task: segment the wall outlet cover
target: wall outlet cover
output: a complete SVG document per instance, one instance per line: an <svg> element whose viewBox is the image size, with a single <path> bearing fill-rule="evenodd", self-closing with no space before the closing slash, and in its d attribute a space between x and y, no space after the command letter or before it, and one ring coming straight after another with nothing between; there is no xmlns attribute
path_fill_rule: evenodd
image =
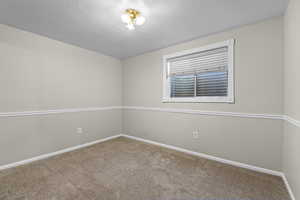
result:
<svg viewBox="0 0 300 200"><path fill-rule="evenodd" d="M193 138L199 138L199 132L197 131L193 131Z"/></svg>
<svg viewBox="0 0 300 200"><path fill-rule="evenodd" d="M77 128L77 133L79 134L83 133L83 129L81 128Z"/></svg>

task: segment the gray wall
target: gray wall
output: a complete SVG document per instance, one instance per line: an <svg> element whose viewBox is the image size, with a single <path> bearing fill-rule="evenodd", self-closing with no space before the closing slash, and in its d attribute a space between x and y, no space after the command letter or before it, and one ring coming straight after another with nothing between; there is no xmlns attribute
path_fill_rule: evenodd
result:
<svg viewBox="0 0 300 200"><path fill-rule="evenodd" d="M59 109L117 106L121 106L122 102L122 68L119 60L90 51L56 41L37 35L12 28L4 25L0 25L0 112L14 112ZM81 112L62 114L55 114L39 116L0 117L0 165L7 164L76 145L121 133L122 125L122 110L108 110L104 111ZM83 134L76 134L77 127L83 128Z"/></svg>
<svg viewBox="0 0 300 200"><path fill-rule="evenodd" d="M300 45L300 2L297 0L290 0L289 6L286 12L285 21L284 33L285 37L285 49L284 47L285 52L284 79L285 92L284 97L284 111L286 115L291 117L296 120L300 121L300 95L299 91L300 81L300 63L299 59ZM300 127L289 123L285 122L284 136L283 155L283 170L286 175L289 182L295 195L296 199L300 199Z"/></svg>
<svg viewBox="0 0 300 200"><path fill-rule="evenodd" d="M279 17L259 23L242 27L206 37L127 59L123 61L123 105L128 106L135 106L169 108L177 108L218 111L269 114L281 114L283 110L283 67L283 17ZM127 110L123 112L124 133L168 144L174 145L223 158L241 162L274 170L281 170L282 139L283 125L281 120L236 118L228 117L190 115L137 110ZM162 55L193 48L212 43L226 40L232 38L236 39L235 52L235 104L217 103L162 103ZM200 135L198 139L192 139L192 132L196 129L200 129Z"/></svg>
<svg viewBox="0 0 300 200"><path fill-rule="evenodd" d="M283 114L283 67L283 20L280 16L263 22L242 27L188 42L128 59L122 61L123 71L119 60L33 34L15 29L4 25L0 25L0 89L1 93L0 104L0 112L10 112L57 109L115 106L137 106L167 108L175 108L265 114ZM279 120L214 116L204 116L174 113L136 110L109 110L105 111L82 112L36 116L0 117L0 165L7 164L109 136L124 133L224 158L275 170L282 170L282 155L283 123ZM162 103L162 56L171 53L229 39L236 38L235 55L235 104L211 103ZM296 148L286 144L295 143L291 134L285 134L284 159L287 164L285 168L288 174L292 174L296 153L288 153ZM293 83L294 75L288 68L285 75L293 78L286 82L286 86ZM198 128L200 132L199 138L193 139L192 132ZM297 132L298 128L285 126L286 132ZM292 102L293 107L286 109L293 113L297 101ZM84 134L76 134L77 127L83 128ZM285 96L290 96L296 94L288 92ZM294 186L297 181L292 180ZM290 114L295 117L295 113Z"/></svg>

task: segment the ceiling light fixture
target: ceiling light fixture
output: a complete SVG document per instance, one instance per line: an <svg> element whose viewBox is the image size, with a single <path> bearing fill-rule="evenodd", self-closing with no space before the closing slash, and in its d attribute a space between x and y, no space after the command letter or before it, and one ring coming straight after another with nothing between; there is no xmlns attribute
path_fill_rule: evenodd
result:
<svg viewBox="0 0 300 200"><path fill-rule="evenodd" d="M126 27L130 30L134 30L136 25L143 25L145 22L145 17L141 15L142 14L138 11L130 8L131 9L126 9L124 13L123 13L121 17L122 21L126 24Z"/></svg>

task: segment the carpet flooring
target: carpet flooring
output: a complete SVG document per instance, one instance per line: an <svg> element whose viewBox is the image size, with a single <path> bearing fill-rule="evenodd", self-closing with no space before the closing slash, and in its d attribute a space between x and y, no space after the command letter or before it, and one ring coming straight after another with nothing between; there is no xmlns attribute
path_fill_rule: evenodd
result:
<svg viewBox="0 0 300 200"><path fill-rule="evenodd" d="M50 158L14 168L0 171L0 200L124 200L240 200L290 200L288 193L281 178L231 166L152 145L140 142L122 137Z"/></svg>

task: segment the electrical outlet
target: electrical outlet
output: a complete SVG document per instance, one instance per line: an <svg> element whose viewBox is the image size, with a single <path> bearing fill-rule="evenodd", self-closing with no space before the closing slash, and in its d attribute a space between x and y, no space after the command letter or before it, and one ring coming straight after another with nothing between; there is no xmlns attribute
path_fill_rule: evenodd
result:
<svg viewBox="0 0 300 200"><path fill-rule="evenodd" d="M83 133L83 129L81 128L77 128L77 132L78 134L82 134Z"/></svg>
<svg viewBox="0 0 300 200"><path fill-rule="evenodd" d="M193 138L196 138L194 139L199 138L199 134L198 130L194 131L193 132Z"/></svg>

